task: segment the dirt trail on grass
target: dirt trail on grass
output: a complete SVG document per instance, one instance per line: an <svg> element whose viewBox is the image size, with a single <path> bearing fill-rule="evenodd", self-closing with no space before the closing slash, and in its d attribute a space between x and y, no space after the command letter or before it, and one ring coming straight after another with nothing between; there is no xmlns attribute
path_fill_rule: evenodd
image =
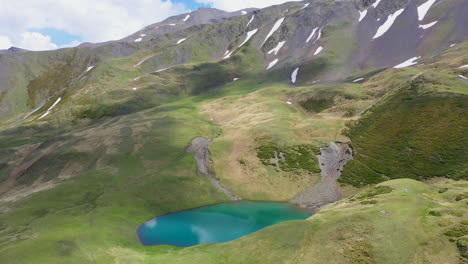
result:
<svg viewBox="0 0 468 264"><path fill-rule="evenodd" d="M337 185L337 181L341 174L347 162L353 159L354 152L351 146L345 143L336 143L332 142L329 146L321 148L321 154L317 155L321 172L321 181L317 184L298 194L291 202L312 210L317 210L326 205L340 200L343 196L340 189Z"/></svg>
<svg viewBox="0 0 468 264"><path fill-rule="evenodd" d="M210 140L202 137L198 137L193 139L189 148L187 148L187 153L195 153L195 158L197 166L198 172L200 173L210 180L211 183L219 190L223 192L233 200L241 200L241 198L233 194L226 188L220 184L219 179L217 179L214 173L210 169L210 165L211 161L209 147Z"/></svg>

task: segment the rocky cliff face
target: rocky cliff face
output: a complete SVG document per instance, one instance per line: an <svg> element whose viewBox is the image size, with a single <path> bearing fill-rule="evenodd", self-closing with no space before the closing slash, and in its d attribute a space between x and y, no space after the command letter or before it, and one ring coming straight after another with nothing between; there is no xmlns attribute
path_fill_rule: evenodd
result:
<svg viewBox="0 0 468 264"><path fill-rule="evenodd" d="M194 156L199 174L205 176L217 189L221 191L232 200L241 200L241 198L233 194L225 187L220 183L219 179L217 179L215 174L211 171L211 161L209 147L210 140L202 137L197 137L192 140L191 144L187 150L188 153L195 153Z"/></svg>
<svg viewBox="0 0 468 264"><path fill-rule="evenodd" d="M313 210L317 210L326 205L337 201L343 198L343 195L337 185L337 181L344 169L347 162L353 159L354 152L351 146L345 143L336 143L332 142L329 146L321 148L321 154L317 156L321 172L321 179L319 183L298 194L292 201L294 203Z"/></svg>

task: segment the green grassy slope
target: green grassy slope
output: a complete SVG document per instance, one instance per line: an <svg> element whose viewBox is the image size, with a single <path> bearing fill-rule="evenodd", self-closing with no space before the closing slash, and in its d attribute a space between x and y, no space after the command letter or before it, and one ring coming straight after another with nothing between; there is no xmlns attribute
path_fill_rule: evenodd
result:
<svg viewBox="0 0 468 264"><path fill-rule="evenodd" d="M346 135L349 136L357 154L355 160L349 163L343 176L339 181L359 186L377 183L387 179L404 177L422 180L434 177L446 177L454 179L466 178L468 173L467 158L468 138L466 134L468 127L468 84L461 82L454 84L466 94L450 93L445 92L452 84L446 82L446 78L434 72L428 72L423 74L419 73L379 104L370 109L363 118L349 125Z"/></svg>

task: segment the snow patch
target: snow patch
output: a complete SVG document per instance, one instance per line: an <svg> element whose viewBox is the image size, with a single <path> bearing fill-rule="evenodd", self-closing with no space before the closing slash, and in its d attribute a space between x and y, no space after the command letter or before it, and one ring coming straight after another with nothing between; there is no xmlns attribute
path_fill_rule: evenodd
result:
<svg viewBox="0 0 468 264"><path fill-rule="evenodd" d="M169 26L176 26L176 24L169 24Z"/></svg>
<svg viewBox="0 0 468 264"><path fill-rule="evenodd" d="M273 49L268 52L268 54L270 54L274 53L276 56L280 50L284 45L286 42L287 41L282 41L280 42L279 42L277 46Z"/></svg>
<svg viewBox="0 0 468 264"><path fill-rule="evenodd" d="M355 80L354 79L353 83L356 83L364 80L364 78L359 78Z"/></svg>
<svg viewBox="0 0 468 264"><path fill-rule="evenodd" d="M50 114L50 113L62 99L61 97L59 98L58 98L54 104L40 117L37 119L39 120L45 117Z"/></svg>
<svg viewBox="0 0 468 264"><path fill-rule="evenodd" d="M142 40L142 38L138 38L133 41L135 42L141 42Z"/></svg>
<svg viewBox="0 0 468 264"><path fill-rule="evenodd" d="M238 48L242 47L245 44L251 39L251 37L257 33L258 29L254 29L254 30L248 32L247 35L246 39L244 40L245 41L241 43Z"/></svg>
<svg viewBox="0 0 468 264"><path fill-rule="evenodd" d="M177 41L177 45L178 45L184 42L185 40L186 42L186 38L182 38L184 39L181 39Z"/></svg>
<svg viewBox="0 0 468 264"><path fill-rule="evenodd" d="M403 13L404 9L399 9L401 10L398 10L394 13L389 15L387 19L378 29L373 39L376 39L380 37L386 33L391 27L395 21L397 17L401 15Z"/></svg>
<svg viewBox="0 0 468 264"><path fill-rule="evenodd" d="M170 68L165 68L155 71L155 73L159 73L167 70Z"/></svg>
<svg viewBox="0 0 468 264"><path fill-rule="evenodd" d="M275 66L277 64L279 60L277 59L276 59L272 61L268 66L266 70L268 70Z"/></svg>
<svg viewBox="0 0 468 264"><path fill-rule="evenodd" d="M422 57L414 57L402 63L395 66L393 67L396 68L403 68L415 65L417 64L416 60L420 59Z"/></svg>
<svg viewBox="0 0 468 264"><path fill-rule="evenodd" d="M323 49L323 47L321 46L319 47L318 47L314 54L314 56L318 55Z"/></svg>
<svg viewBox="0 0 468 264"><path fill-rule="evenodd" d="M133 81L136 81L143 77L144 76L141 76L134 78Z"/></svg>
<svg viewBox="0 0 468 264"><path fill-rule="evenodd" d="M148 35L144 34L140 34L141 37L146 37Z"/></svg>
<svg viewBox="0 0 468 264"><path fill-rule="evenodd" d="M280 19L276 22L271 30L267 36L262 44L262 47L266 42L280 27L284 21L285 19L285 17L284 17Z"/></svg>
<svg viewBox="0 0 468 264"><path fill-rule="evenodd" d="M318 41L320 40L322 33L322 28L324 27L321 27L318 33L318 36L316 40L312 43L313 45Z"/></svg>
<svg viewBox="0 0 468 264"><path fill-rule="evenodd" d="M318 29L318 27L314 28L312 32L306 41L306 43L309 43L311 39L312 39Z"/></svg>
<svg viewBox="0 0 468 264"><path fill-rule="evenodd" d="M223 58L223 60L226 59L230 58L233 53L235 50L232 51L226 54Z"/></svg>
<svg viewBox="0 0 468 264"><path fill-rule="evenodd" d="M468 64L466 65L464 65L459 67L460 69L464 68L468 68Z"/></svg>
<svg viewBox="0 0 468 264"><path fill-rule="evenodd" d="M377 8L377 7L382 0L378 0L373 4L371 5L375 8Z"/></svg>
<svg viewBox="0 0 468 264"><path fill-rule="evenodd" d="M132 67L135 68L139 66L151 57L147 57L149 58L146 58L141 61Z"/></svg>
<svg viewBox="0 0 468 264"><path fill-rule="evenodd" d="M449 47L451 48L455 46L457 44L451 44Z"/></svg>
<svg viewBox="0 0 468 264"><path fill-rule="evenodd" d="M252 15L251 19L249 21L246 26L247 29L248 27L253 21L255 17L255 15Z"/></svg>
<svg viewBox="0 0 468 264"><path fill-rule="evenodd" d="M191 15L188 15L181 21L186 22L187 22Z"/></svg>
<svg viewBox="0 0 468 264"><path fill-rule="evenodd" d="M359 18L359 22L360 22L366 17L368 10L367 9L363 11L361 11L363 12L359 11L360 17Z"/></svg>
<svg viewBox="0 0 468 264"><path fill-rule="evenodd" d="M434 21L434 22L427 24L423 25L419 25L419 28L426 29L427 29L433 26L438 23L438 21Z"/></svg>
<svg viewBox="0 0 468 264"><path fill-rule="evenodd" d="M431 7L436 1L437 0L428 0L428 1L421 5L417 8L418 13L418 17L419 21L422 21Z"/></svg>
<svg viewBox="0 0 468 264"><path fill-rule="evenodd" d="M298 73L299 69L299 67L295 69L292 73L291 77L291 81L292 83L296 83Z"/></svg>
<svg viewBox="0 0 468 264"><path fill-rule="evenodd" d="M135 91L139 88L133 87L135 88L132 88L133 91Z"/></svg>
<svg viewBox="0 0 468 264"><path fill-rule="evenodd" d="M254 30L247 32L247 36L245 40L237 47L240 48L248 42L258 31L258 29L254 29ZM228 51L230 50L226 51L224 56L223 59L228 59L235 51L236 50Z"/></svg>
<svg viewBox="0 0 468 264"><path fill-rule="evenodd" d="M306 8L310 5L310 3L306 3L300 10L302 10Z"/></svg>
<svg viewBox="0 0 468 264"><path fill-rule="evenodd" d="M459 77L463 79L468 80L468 78L462 75L459 75Z"/></svg>
<svg viewBox="0 0 468 264"><path fill-rule="evenodd" d="M233 78L233 81L238 81L240 79L238 78Z"/></svg>
<svg viewBox="0 0 468 264"><path fill-rule="evenodd" d="M294 104L291 102L291 99L288 99L286 103L286 104L290 105Z"/></svg>
<svg viewBox="0 0 468 264"><path fill-rule="evenodd" d="M248 12L244 10L243 11L242 9L241 14L244 15L248 14Z"/></svg>
<svg viewBox="0 0 468 264"><path fill-rule="evenodd" d="M89 66L86 71L87 72L91 71L95 66Z"/></svg>

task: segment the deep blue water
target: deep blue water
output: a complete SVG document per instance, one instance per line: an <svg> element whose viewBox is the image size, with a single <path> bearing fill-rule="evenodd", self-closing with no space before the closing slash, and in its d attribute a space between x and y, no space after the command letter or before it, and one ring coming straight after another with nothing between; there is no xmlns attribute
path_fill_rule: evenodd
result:
<svg viewBox="0 0 468 264"><path fill-rule="evenodd" d="M140 226L138 230L138 235L141 241L145 245L171 245L181 247L186 247L206 243L216 243L227 242L249 234L271 225L290 220L301 220L310 217L311 213L289 204L285 203L263 202L255 202L244 201L240 202L219 204L170 214L158 217L147 222Z"/></svg>

